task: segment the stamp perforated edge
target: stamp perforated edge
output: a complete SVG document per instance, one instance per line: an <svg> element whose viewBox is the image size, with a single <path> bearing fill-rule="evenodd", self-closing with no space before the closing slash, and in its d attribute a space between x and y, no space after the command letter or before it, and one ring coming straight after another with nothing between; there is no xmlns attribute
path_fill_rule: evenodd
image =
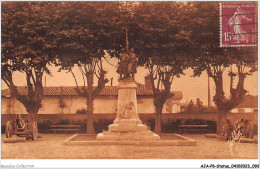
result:
<svg viewBox="0 0 260 169"><path fill-rule="evenodd" d="M224 47L222 45L222 6L221 8L222 4L223 3L219 3L219 7L220 19L220 31L219 34L220 32L219 38L220 36L220 47Z"/></svg>

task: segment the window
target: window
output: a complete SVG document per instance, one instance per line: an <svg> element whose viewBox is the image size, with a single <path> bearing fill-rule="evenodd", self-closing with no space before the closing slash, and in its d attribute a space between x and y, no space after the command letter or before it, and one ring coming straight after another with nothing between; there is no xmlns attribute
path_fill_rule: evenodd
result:
<svg viewBox="0 0 260 169"><path fill-rule="evenodd" d="M254 109L253 108L253 112L258 112L258 108Z"/></svg>

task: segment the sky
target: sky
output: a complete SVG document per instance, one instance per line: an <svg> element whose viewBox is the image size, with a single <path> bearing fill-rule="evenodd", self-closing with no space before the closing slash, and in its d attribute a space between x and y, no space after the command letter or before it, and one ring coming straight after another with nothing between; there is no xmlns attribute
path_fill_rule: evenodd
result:
<svg viewBox="0 0 260 169"><path fill-rule="evenodd" d="M192 99L194 102L198 97L202 101L204 105L208 105L208 77L206 72L203 72L200 77L191 77L193 73L192 69L188 69L184 71L185 75L183 75L179 78L174 78L171 88L172 91L182 91L183 95L183 100L182 98L181 103L187 103ZM45 85L45 76L46 78L46 86L75 86L75 82L72 74L65 71L58 72L59 67L49 66L49 68L52 72L52 76L46 75L43 76L43 85ZM258 93L258 72L254 72L252 76L248 76L245 80L245 88L248 92L248 94L256 96ZM113 86L116 86L118 83L118 75L116 72L117 67L111 65L107 61L103 60L103 64L104 68L107 72L106 76L110 81L105 85L110 86L111 84L110 78L113 78ZM137 67L137 73L135 79L138 83L144 84L144 78L149 72L143 67ZM19 72L15 72L13 76L15 85L20 86L26 86L25 75ZM226 71L224 75L224 80L223 85L226 96L229 96L229 89L230 81ZM215 88L214 84L213 79L210 79L210 85L211 105L214 105L213 101L213 97L215 93ZM82 77L78 69L74 68L73 70L78 80L79 85L83 85ZM7 89L7 87L2 80L2 89ZM95 81L94 85L97 85L97 81Z"/></svg>

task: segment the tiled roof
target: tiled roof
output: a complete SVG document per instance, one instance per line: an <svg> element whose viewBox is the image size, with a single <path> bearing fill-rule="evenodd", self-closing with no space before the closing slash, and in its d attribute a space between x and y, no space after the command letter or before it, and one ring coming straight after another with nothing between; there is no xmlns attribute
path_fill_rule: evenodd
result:
<svg viewBox="0 0 260 169"><path fill-rule="evenodd" d="M64 86L62 87L44 87L44 96L61 96L59 95L68 96L77 96L78 94L75 89L77 88L74 86ZM102 96L115 96L118 94L116 86L105 86L105 87L100 94ZM140 84L137 84L137 95L142 96L150 96L154 93L150 90L146 90L144 85ZM18 86L18 92L22 95L27 95L28 91L27 92L27 87L23 86ZM182 92L180 91L174 91L173 93L175 94L173 98L173 99L178 100L182 99ZM10 97L9 90L10 89L4 89L6 90L2 90L1 95L6 97Z"/></svg>
<svg viewBox="0 0 260 169"><path fill-rule="evenodd" d="M243 98L242 104L241 102L236 108L257 108L258 106L258 96L247 95L246 94Z"/></svg>

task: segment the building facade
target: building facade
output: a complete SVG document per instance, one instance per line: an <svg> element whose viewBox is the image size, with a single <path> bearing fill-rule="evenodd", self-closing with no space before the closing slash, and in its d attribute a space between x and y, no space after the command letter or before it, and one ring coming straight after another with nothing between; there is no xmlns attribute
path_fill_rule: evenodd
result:
<svg viewBox="0 0 260 169"><path fill-rule="evenodd" d="M75 86L63 87L44 87L44 97L42 101L42 105L39 110L38 114L75 114L81 110L87 108L86 103L86 99L78 94L75 89ZM113 113L117 113L117 86L106 86L100 94L94 101L94 114ZM153 94L151 85L150 81L146 77L145 81L145 85L141 84L137 84L137 103L138 113L155 113L155 108L153 102ZM1 104L2 102L1 110L2 114L27 114L26 110L22 103L15 99L11 98L9 93L9 89L2 90ZM174 91L174 96L166 101L163 109L163 113L180 113L180 101L182 98L182 91ZM27 88L23 86L18 87L18 92L23 95L27 95Z"/></svg>
<svg viewBox="0 0 260 169"><path fill-rule="evenodd" d="M257 113L258 111L258 96L246 95L243 97L243 101L235 108L231 110L231 113Z"/></svg>

